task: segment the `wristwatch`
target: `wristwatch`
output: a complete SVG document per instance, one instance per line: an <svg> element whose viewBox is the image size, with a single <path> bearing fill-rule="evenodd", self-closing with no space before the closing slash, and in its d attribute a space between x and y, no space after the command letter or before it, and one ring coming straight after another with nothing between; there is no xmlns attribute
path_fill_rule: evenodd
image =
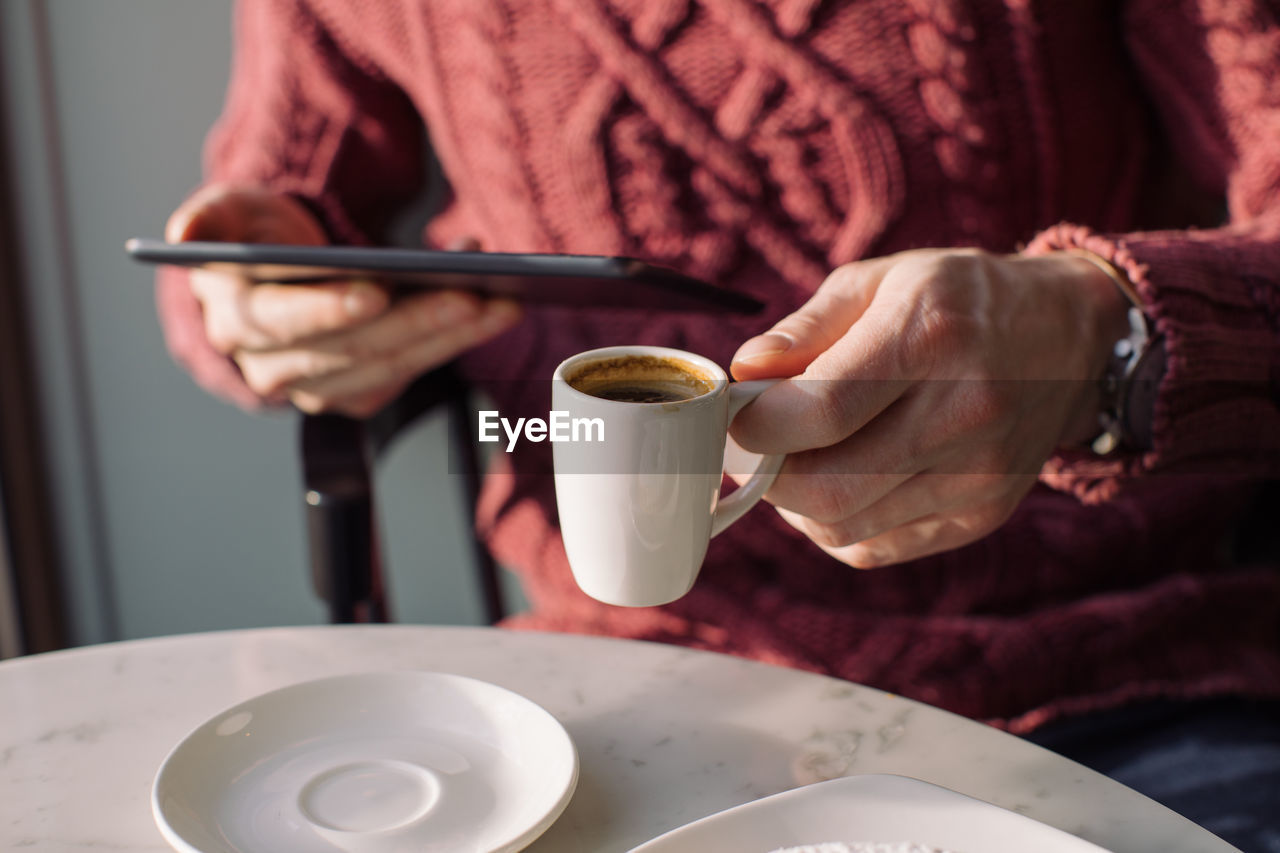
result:
<svg viewBox="0 0 1280 853"><path fill-rule="evenodd" d="M1090 444L1097 455L1107 455L1122 447L1135 450L1147 450L1153 447L1153 415L1159 385L1165 371L1166 353L1163 336L1153 333L1152 325L1144 314L1141 301L1131 282L1110 262L1091 252L1069 249L1071 253L1091 262L1108 276L1130 304L1128 312L1129 334L1115 343L1100 384L1102 401L1099 417L1101 432Z"/></svg>
<svg viewBox="0 0 1280 853"><path fill-rule="evenodd" d="M1092 443L1092 450L1099 455L1107 455L1122 447L1135 450L1150 450L1153 445L1152 423L1158 387L1165 370L1165 349L1163 336L1151 336L1146 318L1140 309L1133 307L1129 309L1130 335L1116 342L1104 376L1101 381L1102 400L1099 421L1102 431Z"/></svg>

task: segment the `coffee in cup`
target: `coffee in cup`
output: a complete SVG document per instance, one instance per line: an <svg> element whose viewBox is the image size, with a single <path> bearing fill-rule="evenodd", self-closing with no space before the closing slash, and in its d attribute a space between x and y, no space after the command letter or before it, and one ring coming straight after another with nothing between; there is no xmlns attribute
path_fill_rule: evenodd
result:
<svg viewBox="0 0 1280 853"><path fill-rule="evenodd" d="M575 389L591 396L610 401L634 403L673 403L691 399L712 391L715 385L715 378L688 362L673 357L631 354L589 361L578 366L573 374L567 377L568 384Z"/></svg>

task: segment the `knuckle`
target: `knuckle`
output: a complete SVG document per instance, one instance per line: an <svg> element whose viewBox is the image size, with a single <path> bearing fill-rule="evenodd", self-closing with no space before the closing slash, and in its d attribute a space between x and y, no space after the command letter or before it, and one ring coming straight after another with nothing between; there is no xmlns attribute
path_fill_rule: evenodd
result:
<svg viewBox="0 0 1280 853"><path fill-rule="evenodd" d="M839 298L847 294L858 282L862 276L861 269L857 263L844 263L831 270L819 288Z"/></svg>
<svg viewBox="0 0 1280 853"><path fill-rule="evenodd" d="M209 303L219 299L229 290L225 278L219 274L197 269L189 273L189 286L192 293L201 304L207 308Z"/></svg>
<svg viewBox="0 0 1280 853"><path fill-rule="evenodd" d="M962 293L968 289L972 283L986 278L991 274L993 255L981 249L950 249L930 253L922 257L916 274L921 284L927 289L942 292Z"/></svg>
<svg viewBox="0 0 1280 853"><path fill-rule="evenodd" d="M849 516L856 502L856 497L851 493L849 478L833 474L812 474L803 477L793 509L820 525L835 525Z"/></svg>
<svg viewBox="0 0 1280 853"><path fill-rule="evenodd" d="M206 335L210 345L218 354L225 356L233 355L239 346L238 337L230 333L225 324L218 322L211 322L206 325Z"/></svg>
<svg viewBox="0 0 1280 853"><path fill-rule="evenodd" d="M950 250L935 256L935 268L940 276L950 281L961 281L975 277L987 275L990 258L989 254L982 250L974 249L970 250Z"/></svg>
<svg viewBox="0 0 1280 853"><path fill-rule="evenodd" d="M906 303L902 325L909 343L901 352L912 354L911 363L898 366L916 374L922 366L928 373L940 368L947 371L963 365L960 356L985 340L981 307L987 287L983 282L990 277L990 259L983 253L965 253L937 254L924 259L911 271L910 283L902 286L911 288L912 296Z"/></svg>
<svg viewBox="0 0 1280 853"><path fill-rule="evenodd" d="M247 356L236 359L244 379L250 390L262 397L272 396L286 389L287 384L282 375L277 371L264 364L260 359Z"/></svg>
<svg viewBox="0 0 1280 853"><path fill-rule="evenodd" d="M827 447L838 443L852 433L857 425L853 423L852 404L849 397L856 392L849 381L831 380L815 380L807 383L811 400L811 408L805 419L811 442L819 447Z"/></svg>
<svg viewBox="0 0 1280 853"><path fill-rule="evenodd" d="M812 523L807 526L806 534L814 543L824 548L842 548L853 544L858 540L842 525Z"/></svg>
<svg viewBox="0 0 1280 853"><path fill-rule="evenodd" d="M296 391L289 394L289 398L294 407L307 414L319 414L329 410L329 401L325 398L309 392Z"/></svg>
<svg viewBox="0 0 1280 853"><path fill-rule="evenodd" d="M322 362L322 357L315 350L300 349L292 354L292 371L297 379L308 379L319 378L328 372Z"/></svg>
<svg viewBox="0 0 1280 853"><path fill-rule="evenodd" d="M304 336L315 330L336 330L355 325L359 319L353 316L344 303L341 294L335 291L327 291L316 295L310 317L301 316L295 332L292 324L287 325L285 333Z"/></svg>
<svg viewBox="0 0 1280 853"><path fill-rule="evenodd" d="M859 544L855 544L846 551L845 562L855 569L868 570L879 568L897 562L897 555L891 551L886 550L882 547L873 548Z"/></svg>
<svg viewBox="0 0 1280 853"><path fill-rule="evenodd" d="M342 307L341 300L324 290L308 290L286 285L259 285L244 294L240 310L245 325L265 341L275 345L289 345L325 331L337 330L353 323Z"/></svg>
<svg viewBox="0 0 1280 853"><path fill-rule="evenodd" d="M912 321L906 326L912 345L904 351L912 353L929 373L939 366L951 364L957 355L972 340L973 334L972 324L946 305L935 299L923 300ZM900 368L909 374L908 368L905 364Z"/></svg>
<svg viewBox="0 0 1280 853"><path fill-rule="evenodd" d="M968 380L956 380L955 396L950 416L947 420L949 433L954 436L988 436L998 432L1006 425L1014 410L1013 397L1015 390L1012 382L989 379L972 379Z"/></svg>
<svg viewBox="0 0 1280 853"><path fill-rule="evenodd" d="M232 313L216 306L205 305L203 315L205 336L211 347L221 355L231 355L245 343L240 327Z"/></svg>
<svg viewBox="0 0 1280 853"><path fill-rule="evenodd" d="M294 354L293 372L296 379L316 379L331 375L343 369L351 367L355 361L345 352L331 353L323 352L313 349L301 349Z"/></svg>
<svg viewBox="0 0 1280 853"><path fill-rule="evenodd" d="M269 291L264 291L264 304L259 306L259 315L270 320L273 333L280 338L292 340L302 339L321 332L341 330L358 324L361 318L352 314L345 303L342 290L335 287L320 288L305 293L283 287Z"/></svg>

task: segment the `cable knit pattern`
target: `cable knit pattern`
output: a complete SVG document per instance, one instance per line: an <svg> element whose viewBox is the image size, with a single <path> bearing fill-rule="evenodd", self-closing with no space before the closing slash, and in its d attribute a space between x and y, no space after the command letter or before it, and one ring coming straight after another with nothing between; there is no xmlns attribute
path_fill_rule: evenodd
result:
<svg viewBox="0 0 1280 853"><path fill-rule="evenodd" d="M994 179L1000 172L997 158L1008 151L997 120L999 109L989 101L992 91L977 57L964 48L980 38L971 19L959 4L913 0L911 5L918 17L906 26L905 37L920 70L916 87L922 108L937 129L931 145L941 171L954 185L943 199L948 211L962 232L971 236L971 242L978 242L994 216L1007 221L1012 212L992 193L1000 186Z"/></svg>
<svg viewBox="0 0 1280 853"><path fill-rule="evenodd" d="M741 341L803 302L834 266L863 257L925 246L974 245L1003 252L1082 248L1108 259L1132 279L1169 350L1150 453L1104 460L1060 454L1006 526L974 545L889 569L861 573L835 563L763 508L712 542L702 576L690 595L667 607L626 611L590 601L573 585L557 531L547 445L525 444L487 479L479 519L497 558L519 572L534 608L510 625L670 641L838 675L1024 731L1054 717L1153 696L1280 695L1280 571L1224 563L1225 545L1259 478L1280 476L1280 27L1265 0L387 0L240 0L236 65L228 103L207 150L209 178L264 185L302 198L341 242L377 241L391 214L420 189L424 125L454 193L425 238L435 245L468 234L492 250L632 254L756 295L769 305L763 320L539 309L517 331L465 358L464 367L508 417L546 415L550 371L565 355L594 345L628 342L685 346L726 362ZM203 384L243 403L253 401L233 367L209 347L183 275L163 273L159 301L172 348ZM1225 203L1229 221L1205 230L1163 230L1175 213L1157 192L1191 188Z"/></svg>

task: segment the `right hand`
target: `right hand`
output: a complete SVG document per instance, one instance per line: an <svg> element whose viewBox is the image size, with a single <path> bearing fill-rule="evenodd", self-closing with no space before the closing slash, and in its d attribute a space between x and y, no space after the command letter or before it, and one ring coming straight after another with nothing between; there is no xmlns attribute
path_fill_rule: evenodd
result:
<svg viewBox="0 0 1280 853"><path fill-rule="evenodd" d="M422 292L393 300L383 287L363 281L298 285L256 284L232 274L196 270L191 272L191 287L203 310L205 330L211 344L236 362L249 388L265 400L291 403L307 413L330 411L361 418L373 414L397 396L414 378L513 327L522 315L518 304L504 299L485 300L464 292L447 290ZM168 242L205 241L323 245L328 241L320 224L299 202L287 196L256 188L213 185L194 194L172 214L165 229Z"/></svg>
<svg viewBox="0 0 1280 853"><path fill-rule="evenodd" d="M1128 332L1128 300L1097 264L1070 253L1002 256L976 249L917 249L843 265L831 274L809 301L767 333L745 342L733 360L732 373L738 380L790 377L762 394L733 421L732 434L740 446L751 453L788 454L782 471L765 497L794 526L837 559L860 569L898 563L972 543L1004 524L1037 481L1037 473L1057 447L1083 444L1096 430L1100 400L1098 389L1112 346Z"/></svg>

